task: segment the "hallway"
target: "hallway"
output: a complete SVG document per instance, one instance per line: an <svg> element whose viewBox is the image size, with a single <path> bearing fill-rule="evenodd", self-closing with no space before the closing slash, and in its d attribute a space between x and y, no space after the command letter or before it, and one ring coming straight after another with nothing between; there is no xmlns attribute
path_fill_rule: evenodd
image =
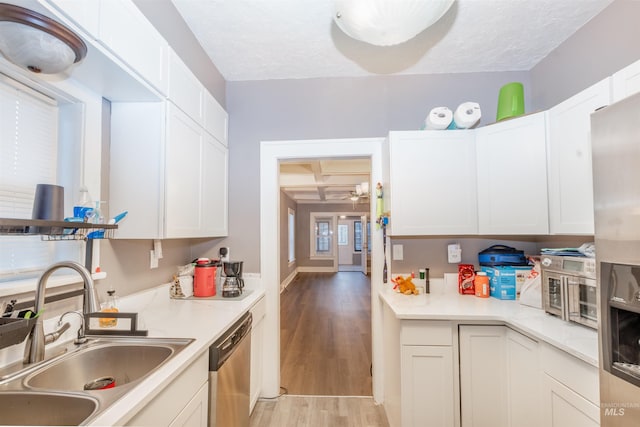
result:
<svg viewBox="0 0 640 427"><path fill-rule="evenodd" d="M372 396L371 361L371 297L370 278L359 272L340 272L336 273L300 273L281 295L281 384L290 395L345 396Z"/></svg>

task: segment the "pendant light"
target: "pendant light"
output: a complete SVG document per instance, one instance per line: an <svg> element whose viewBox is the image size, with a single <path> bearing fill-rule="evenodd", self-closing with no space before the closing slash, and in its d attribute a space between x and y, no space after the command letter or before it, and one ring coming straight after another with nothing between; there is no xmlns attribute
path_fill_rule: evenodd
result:
<svg viewBox="0 0 640 427"><path fill-rule="evenodd" d="M352 38L377 46L389 46L403 43L411 39L439 20L452 5L454 0L335 0L335 11L334 20L339 28Z"/></svg>
<svg viewBox="0 0 640 427"><path fill-rule="evenodd" d="M58 22L48 17L33 11L12 4L0 3L0 52L11 62L34 73L55 74L63 71L84 58L87 52L87 46L78 36Z"/></svg>

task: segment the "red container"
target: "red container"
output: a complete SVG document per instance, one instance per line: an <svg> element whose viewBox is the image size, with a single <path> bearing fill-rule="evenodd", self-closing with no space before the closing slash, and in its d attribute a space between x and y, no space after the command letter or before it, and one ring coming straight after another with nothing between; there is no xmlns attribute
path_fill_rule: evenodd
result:
<svg viewBox="0 0 640 427"><path fill-rule="evenodd" d="M202 258L196 261L194 272L194 297L210 297L216 295L216 266L210 259Z"/></svg>

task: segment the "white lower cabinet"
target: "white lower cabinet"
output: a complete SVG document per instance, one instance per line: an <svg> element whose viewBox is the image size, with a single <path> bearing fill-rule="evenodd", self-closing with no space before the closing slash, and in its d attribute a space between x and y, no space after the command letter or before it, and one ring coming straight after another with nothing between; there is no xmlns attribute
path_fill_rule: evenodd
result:
<svg viewBox="0 0 640 427"><path fill-rule="evenodd" d="M200 356L138 413L126 422L125 425L138 426L151 426L155 427L166 426L178 426L205 427L207 423L208 399L208 352L205 352Z"/></svg>
<svg viewBox="0 0 640 427"><path fill-rule="evenodd" d="M542 397L540 380L541 374L539 359L539 343L511 329L506 328L506 346L507 388L506 392L508 401L508 425L515 427L538 427L542 425L540 410Z"/></svg>
<svg viewBox="0 0 640 427"><path fill-rule="evenodd" d="M407 320L401 322L401 352L400 356L401 374L400 397L401 413L401 423L403 427L446 426L459 426L457 361L454 355L453 338L453 330L450 322L442 321L417 321Z"/></svg>
<svg viewBox="0 0 640 427"><path fill-rule="evenodd" d="M208 425L209 388L207 383L205 383L187 405L173 421L170 425L170 427L203 427Z"/></svg>
<svg viewBox="0 0 640 427"><path fill-rule="evenodd" d="M543 386L544 398L542 407L543 411L544 421L543 425L551 427L594 427L599 426L599 407L586 399L577 393L553 378L546 374L543 377Z"/></svg>
<svg viewBox="0 0 640 427"><path fill-rule="evenodd" d="M542 376L542 412L543 420L542 425L552 427L581 427L598 426L600 421L599 396L599 373L597 368L551 346L544 344L541 347L541 365L544 372Z"/></svg>
<svg viewBox="0 0 640 427"><path fill-rule="evenodd" d="M481 426L504 427L508 426L508 415L506 345L506 328L502 326L472 326L459 326L461 415L462 427Z"/></svg>
<svg viewBox="0 0 640 427"><path fill-rule="evenodd" d="M264 296L250 309L253 317L252 321L251 340L251 356L250 379L250 411L252 411L261 393L262 388L263 366L264 320L266 310L266 302Z"/></svg>

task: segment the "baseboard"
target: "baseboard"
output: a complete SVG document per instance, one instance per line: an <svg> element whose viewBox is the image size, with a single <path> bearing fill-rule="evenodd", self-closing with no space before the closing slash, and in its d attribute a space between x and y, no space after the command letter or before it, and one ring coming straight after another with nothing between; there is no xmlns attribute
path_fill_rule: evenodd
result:
<svg viewBox="0 0 640 427"><path fill-rule="evenodd" d="M289 285L295 278L298 272L298 268L296 268L281 282L280 287L280 293L282 293Z"/></svg>
<svg viewBox="0 0 640 427"><path fill-rule="evenodd" d="M312 272L310 273L317 272L337 272L337 270L333 267L298 267L297 270L299 272Z"/></svg>

